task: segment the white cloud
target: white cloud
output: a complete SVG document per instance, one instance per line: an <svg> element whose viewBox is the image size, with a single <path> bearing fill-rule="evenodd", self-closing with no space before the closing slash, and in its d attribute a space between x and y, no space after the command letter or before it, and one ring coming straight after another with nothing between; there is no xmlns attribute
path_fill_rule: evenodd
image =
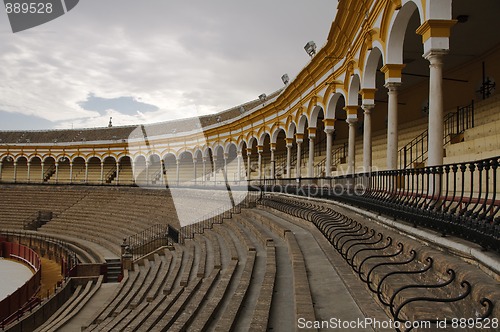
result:
<svg viewBox="0 0 500 332"><path fill-rule="evenodd" d="M8 33L7 17L1 17L0 32L0 111L36 116L52 121L58 128L105 126L112 115L116 124L161 121L182 117L200 115L223 110L256 98L262 92L269 93L281 87L280 76L286 72L293 78L309 60L302 48L307 41L312 39L322 46L335 13L336 1L320 0L299 2L279 1L197 1L183 2L177 1L83 0L69 13L47 24L16 34ZM82 109L77 103L86 99L90 92L101 98L135 97L145 103L157 106L160 110L136 115L125 115L111 110L104 115ZM2 120L0 114L0 129L9 129L9 124ZM25 121L26 130L30 128L30 121Z"/></svg>

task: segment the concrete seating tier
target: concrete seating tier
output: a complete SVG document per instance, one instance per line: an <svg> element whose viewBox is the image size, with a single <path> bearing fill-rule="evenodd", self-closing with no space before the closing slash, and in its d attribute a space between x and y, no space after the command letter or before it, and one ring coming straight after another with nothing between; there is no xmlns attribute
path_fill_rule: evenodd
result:
<svg viewBox="0 0 500 332"><path fill-rule="evenodd" d="M474 118L474 127L466 130L463 134L463 140L453 144L446 145L444 163L456 163L466 161L472 161L484 159L500 155L500 95L498 94L483 101L475 103Z"/></svg>
<svg viewBox="0 0 500 332"><path fill-rule="evenodd" d="M458 317L475 318L489 314L490 318L499 316L497 303L500 296L498 285L498 273L494 271L499 265L485 266L471 257L461 258L462 253L455 255L452 251L441 248L439 243L430 244L425 240L408 236L372 221L368 222L364 217L345 208L325 202L312 202L308 200L281 196L267 197L263 204L282 212L275 212L280 215L287 216L298 223L305 223L312 227L317 227L342 258L351 268L354 275L365 283L365 287L371 291L373 296L386 310L392 318L411 321L440 319ZM304 221L304 217L315 222Z"/></svg>
<svg viewBox="0 0 500 332"><path fill-rule="evenodd" d="M102 275L96 280L90 280L85 283L78 285L70 299L63 304L47 321L35 330L37 332L45 332L57 330L61 328L75 316L85 305L90 299L99 289L103 281L103 277Z"/></svg>

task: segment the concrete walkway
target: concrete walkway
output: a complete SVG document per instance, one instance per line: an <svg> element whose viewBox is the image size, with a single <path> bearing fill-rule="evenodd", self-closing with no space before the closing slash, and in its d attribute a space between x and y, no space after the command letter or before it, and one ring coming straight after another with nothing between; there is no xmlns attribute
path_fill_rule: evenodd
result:
<svg viewBox="0 0 500 332"><path fill-rule="evenodd" d="M272 210L256 210L256 212L264 214L275 222L291 230L295 236L304 256L311 294L313 299L316 317L317 321L325 321L338 320L348 322L373 318L382 321L389 321L388 317L378 303L373 299L368 291L364 288L364 284L354 276L350 268L339 254L324 237L314 225L301 220L295 220L288 215L285 219L281 218L280 213ZM372 327L366 326L361 329L346 329L350 331L373 331ZM319 331L325 331L329 330L320 328Z"/></svg>

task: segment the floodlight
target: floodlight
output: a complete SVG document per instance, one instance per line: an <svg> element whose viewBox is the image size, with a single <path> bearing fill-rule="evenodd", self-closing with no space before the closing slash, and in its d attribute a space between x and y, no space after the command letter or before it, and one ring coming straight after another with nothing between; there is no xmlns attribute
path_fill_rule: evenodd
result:
<svg viewBox="0 0 500 332"><path fill-rule="evenodd" d="M285 73L281 78L284 84L287 85L289 82L289 78L288 74Z"/></svg>
<svg viewBox="0 0 500 332"><path fill-rule="evenodd" d="M304 47L305 50L310 57L313 57L316 53L316 45L314 41L309 41Z"/></svg>

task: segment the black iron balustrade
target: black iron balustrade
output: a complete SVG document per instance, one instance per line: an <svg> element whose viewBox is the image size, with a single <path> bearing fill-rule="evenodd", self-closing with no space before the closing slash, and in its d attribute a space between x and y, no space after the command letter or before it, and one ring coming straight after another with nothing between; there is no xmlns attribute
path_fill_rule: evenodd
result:
<svg viewBox="0 0 500 332"><path fill-rule="evenodd" d="M125 239L124 243L127 247L128 253L132 254L134 259L146 255L163 246L170 246L179 241L179 231L167 224L156 224L136 234L132 235Z"/></svg>
<svg viewBox="0 0 500 332"><path fill-rule="evenodd" d="M457 280L456 271L448 267L446 272L447 276L442 280L436 277L432 268L434 261L432 257L421 256L417 259L418 253L413 249L405 250L405 245L400 242L394 244L392 238L376 232L373 228L364 227L356 221L332 208L313 202L292 199L284 196L270 195L264 195L260 204L308 221L313 223L340 254L359 277L378 298L381 304L387 307L396 322L405 323L409 321L401 317L401 313L407 305L417 302L432 303L453 303L468 299L468 305L475 306L472 312L479 319L484 319L492 316L494 304L492 300L486 297L475 298L471 296L472 286L467 280ZM420 317L416 319L433 324L444 321L451 323L451 317ZM402 300L397 298L407 289L415 289L421 291L416 295L407 293ZM390 277L396 275L401 276L396 280L405 280L408 284L392 283ZM397 269L379 270L384 267L397 266ZM440 280L435 284L429 280ZM387 293L386 289L392 289L391 293ZM424 275L432 277L424 279ZM402 331L399 327L395 331Z"/></svg>
<svg viewBox="0 0 500 332"><path fill-rule="evenodd" d="M421 226L437 230L443 235L455 235L476 243L485 248L500 251L500 198L498 192L500 188L500 178L498 173L500 156L477 161L457 163L448 165L344 175L332 178L307 178L254 181L253 186L260 186L264 192L279 192L304 196L327 198L342 201L399 219L411 222L415 227Z"/></svg>
<svg viewBox="0 0 500 332"><path fill-rule="evenodd" d="M245 195L238 203L221 207L205 215L191 224L181 227L180 234L179 243L183 243L185 239L192 239L195 234L203 234L205 229L212 229L214 224L222 224L224 219L231 219L233 215L241 213L241 208L249 208L254 206L261 196L261 191L249 190Z"/></svg>

